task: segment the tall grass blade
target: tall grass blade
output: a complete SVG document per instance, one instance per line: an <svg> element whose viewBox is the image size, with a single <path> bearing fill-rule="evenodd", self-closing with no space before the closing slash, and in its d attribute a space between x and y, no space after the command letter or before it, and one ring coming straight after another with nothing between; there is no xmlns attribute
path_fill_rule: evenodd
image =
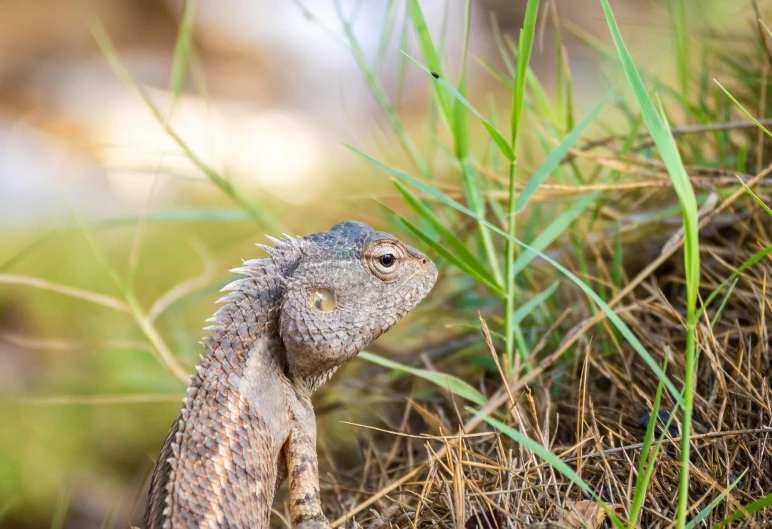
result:
<svg viewBox="0 0 772 529"><path fill-rule="evenodd" d="M509 161L513 159L512 150L504 138L490 123L459 91L439 75L435 76L429 69L417 60L402 50L398 50L404 55L432 77L436 83L440 85L458 100L478 118L502 153Z"/></svg>
<svg viewBox="0 0 772 529"><path fill-rule="evenodd" d="M601 0L609 28L625 73L632 88L646 124L664 162L681 205L684 227L684 255L687 297L687 317L683 407L684 412L681 445L677 523L678 528L684 528L688 506L690 439L694 385L696 308L700 274L697 205L694 191L671 132L663 112L661 118L648 94L641 77L626 47L607 0Z"/></svg>
<svg viewBox="0 0 772 529"><path fill-rule="evenodd" d="M74 221L88 245L97 261L106 271L116 287L121 293L135 322L145 336L152 345L154 354L163 368L183 382L188 382L190 377L166 343L143 309L132 291L121 278L117 271L109 262L106 256L100 249L93 236L92 232L70 205L70 211Z"/></svg>
<svg viewBox="0 0 772 529"><path fill-rule="evenodd" d="M559 281L555 281L546 289L515 310L512 319L515 324L519 324L541 304L554 293L559 285Z"/></svg>
<svg viewBox="0 0 772 529"><path fill-rule="evenodd" d="M524 110L525 85L533 42L539 5L539 0L528 0L522 29L520 33L516 57L515 75L512 93L511 122L511 137L510 146L513 156L510 160L509 169L507 211L507 233L513 240L516 235L516 214L515 207L518 160L517 150L520 127ZM505 286L506 294L504 310L505 355L507 376L511 374L514 364L515 342L519 343L520 354L525 371L530 370L521 330L512 320L515 302L515 275L511 269L515 254L515 242L508 239L505 244Z"/></svg>
<svg viewBox="0 0 772 529"><path fill-rule="evenodd" d="M514 65L513 65L508 51L503 40L500 27L495 11L490 11L490 22L495 43L510 76L514 78L515 72Z"/></svg>
<svg viewBox="0 0 772 529"><path fill-rule="evenodd" d="M443 77L443 72L440 57L435 46L419 3L418 0L408 0L408 13L416 31L423 56L431 72L435 72L438 76ZM452 113L452 105L447 95L435 87L435 94L444 118L449 125L453 122Z"/></svg>
<svg viewBox="0 0 772 529"><path fill-rule="evenodd" d="M365 351L361 351L358 356L372 363L401 372L408 373L431 382L443 389L449 390L453 393L462 397L479 405L485 405L488 401L480 392L464 381L454 376L434 371L412 367Z"/></svg>
<svg viewBox="0 0 772 529"><path fill-rule="evenodd" d="M532 176L517 198L515 206L515 213L522 211L525 207L530 199L542 184L557 167L577 141L586 128L594 121L600 111L613 93L613 88L603 96L600 100L569 134L567 134L554 150L549 154L542 164Z"/></svg>
<svg viewBox="0 0 772 529"><path fill-rule="evenodd" d="M425 232L384 204L380 204L393 214L405 228L409 230L425 244L436 251L442 257L475 279L486 285L495 293L499 295L503 295L501 288L488 274L481 274L476 268L469 266L467 262L462 260L454 253L448 250L433 237Z"/></svg>
<svg viewBox="0 0 772 529"><path fill-rule="evenodd" d="M407 174L390 167L380 162L351 146L346 146L376 167L387 172L412 186L433 197L440 202L459 211L484 224L492 231L527 250L532 250L539 256L563 274L581 289L604 313L643 360L662 381L674 400L681 405L683 401L680 393L648 352L643 345L619 316L590 288L585 283L566 268L545 254L536 250L529 245L517 239L473 212L473 211L447 196L433 187Z"/></svg>
<svg viewBox="0 0 772 529"><path fill-rule="evenodd" d="M501 292L501 286L491 274L484 266L481 261L477 259L462 241L426 206L400 182L394 179L394 185L402 195L408 205L431 225L438 234L440 239L444 241L457 259L462 262L466 268L473 270L480 276L484 277L486 283L494 285L497 292Z"/></svg>
<svg viewBox="0 0 772 529"><path fill-rule="evenodd" d="M734 522L742 519L746 516L750 515L772 506L772 493L748 504L734 512L729 516L715 525L714 525L712 529L720 529Z"/></svg>
<svg viewBox="0 0 772 529"><path fill-rule="evenodd" d="M744 478L748 471L748 468L742 472L740 476L735 480L694 517L690 522L685 525L685 529L692 529L698 525L703 519L707 517L710 513L740 482Z"/></svg>
<svg viewBox="0 0 772 529"><path fill-rule="evenodd" d="M538 236L529 245L536 251L542 251L568 229L583 211L601 195L600 191L595 191L581 196L578 201L540 232ZM510 274L516 275L519 273L538 256L534 251L528 250L520 254L511 266Z"/></svg>
<svg viewBox="0 0 772 529"><path fill-rule="evenodd" d="M339 0L334 3L348 43L355 60L363 74L375 98L386 114L393 129L400 141L405 151L424 177L430 178L430 166L409 135L399 114L389 98L377 74L369 64L359 43L356 38L350 21L342 11Z"/></svg>
<svg viewBox="0 0 772 529"><path fill-rule="evenodd" d="M382 32L375 61L376 69L379 69L382 65L386 52L388 43L392 35L396 20L397 2L396 0L389 0L386 9L384 28Z"/></svg>
<svg viewBox="0 0 772 529"><path fill-rule="evenodd" d="M523 113L526 77L531 54L536 27L536 23L539 5L539 0L528 0L526 10L523 26L519 36L515 72L515 84L513 92L513 96L511 122L511 129L512 137L511 144L515 152Z"/></svg>
<svg viewBox="0 0 772 529"><path fill-rule="evenodd" d="M738 267L729 277L718 285L705 300L701 308L697 311L696 316L698 321L702 314L715 298L726 286L737 278L738 278L741 273L768 255L772 254L772 245L769 245L752 256Z"/></svg>
<svg viewBox="0 0 772 529"><path fill-rule="evenodd" d="M637 524L644 502L660 446L675 416L675 411L669 415L668 421L664 426L657 443L652 450L652 444L659 419L659 415L663 385L660 380L657 388L648 424L640 454L640 458L637 470L637 477L634 486L634 493L630 511L630 520L633 524ZM663 372L667 367L667 354L663 365Z"/></svg>
<svg viewBox="0 0 772 529"><path fill-rule="evenodd" d="M133 77L122 61L110 38L101 24L97 22L91 22L90 28L94 38L116 74L127 86L135 90L149 110L156 121L185 154L187 158L225 194L249 213L256 220L260 222L273 231L282 232L278 224L269 213L258 208L232 183L203 161L170 125L163 116L160 110L144 88Z"/></svg>
<svg viewBox="0 0 772 529"><path fill-rule="evenodd" d="M765 204L763 200L759 198L747 184L738 176L738 178L748 194L752 197L755 202L771 216L772 216L772 210L769 206Z"/></svg>
<svg viewBox="0 0 772 529"><path fill-rule="evenodd" d="M170 90L173 96L172 109L175 107L181 95L186 75L189 58L192 50L193 36L193 32L194 8L195 0L186 0L174 53L170 83Z"/></svg>
<svg viewBox="0 0 772 529"><path fill-rule="evenodd" d="M622 284L624 253L622 244L621 229L620 223L616 221L615 226L613 245L612 279L612 281L617 290L621 289Z"/></svg>
<svg viewBox="0 0 772 529"><path fill-rule="evenodd" d="M689 93L689 80L691 76L690 61L690 48L689 41L690 37L687 25L687 20L685 0L673 0L671 3L672 12L671 17L674 27L674 35L676 47L676 62L681 95L684 99L688 99Z"/></svg>
<svg viewBox="0 0 772 529"><path fill-rule="evenodd" d="M762 131L768 136L772 137L772 133L751 114L745 108L718 80L714 79L714 81L718 86L727 96L734 105L740 110Z"/></svg>
<svg viewBox="0 0 772 529"><path fill-rule="evenodd" d="M616 527L624 527L613 509L607 504L602 499L592 487L588 484L567 464L540 443L517 430L494 418L484 415L469 407L466 408L469 412L484 420L489 424L509 437L519 444L533 452L536 456L545 461L569 480L595 499L603 509Z"/></svg>

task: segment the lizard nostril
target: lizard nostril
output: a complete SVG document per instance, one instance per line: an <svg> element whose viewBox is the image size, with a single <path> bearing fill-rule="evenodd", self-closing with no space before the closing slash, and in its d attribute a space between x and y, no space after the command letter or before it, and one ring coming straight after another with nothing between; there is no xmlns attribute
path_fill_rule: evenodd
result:
<svg viewBox="0 0 772 529"><path fill-rule="evenodd" d="M422 260L422 265L426 265L427 261L425 258L423 259Z"/></svg>

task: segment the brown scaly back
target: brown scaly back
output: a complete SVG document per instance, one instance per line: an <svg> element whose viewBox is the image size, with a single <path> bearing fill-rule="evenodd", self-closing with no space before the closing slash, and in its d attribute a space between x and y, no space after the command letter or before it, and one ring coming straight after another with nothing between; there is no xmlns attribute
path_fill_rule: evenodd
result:
<svg viewBox="0 0 772 529"><path fill-rule="evenodd" d="M201 356L183 402L183 407L174 422L160 452L151 480L147 505L143 521L143 529L164 529L177 526L169 522L173 507L169 498L184 469L179 467L179 462L187 456L197 461L196 454L181 454L181 448L185 435L186 424L195 429L197 420L205 422L204 428L216 437L219 432L218 423L201 416L199 412L213 396L220 401L237 400L238 386L246 365L246 354L258 338L276 336L284 276L290 274L300 256L297 239L273 240L275 247L260 245L269 254L269 258L248 260L232 271L246 276L227 285L222 290L229 292L217 302L225 304L207 321L213 324L204 329L213 333L202 341L206 354ZM219 384L219 378L227 373L224 383ZM201 461L201 467L209 466L206 461Z"/></svg>

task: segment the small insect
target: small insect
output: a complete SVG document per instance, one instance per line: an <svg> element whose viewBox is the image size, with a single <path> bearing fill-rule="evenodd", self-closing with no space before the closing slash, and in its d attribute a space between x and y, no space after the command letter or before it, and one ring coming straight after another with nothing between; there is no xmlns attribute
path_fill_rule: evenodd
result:
<svg viewBox="0 0 772 529"><path fill-rule="evenodd" d="M432 71L431 74L435 79L439 79L440 77L440 75L436 72Z"/></svg>

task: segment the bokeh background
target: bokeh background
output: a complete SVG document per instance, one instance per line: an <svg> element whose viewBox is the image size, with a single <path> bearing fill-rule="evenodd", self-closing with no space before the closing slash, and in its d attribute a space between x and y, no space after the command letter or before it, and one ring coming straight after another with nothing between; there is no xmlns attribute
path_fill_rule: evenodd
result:
<svg viewBox="0 0 772 529"><path fill-rule="evenodd" d="M110 269L131 286L138 304L186 369L197 363L202 323L212 313L219 288L233 278L226 270L261 253L252 243L265 241L263 234L308 234L350 217L383 228L386 213L372 197L397 205L388 177L375 171L345 146L347 142L399 167L405 164L384 115L352 53L341 20L341 12L417 142L430 143L430 87L423 71L401 61L397 46L419 54L412 30L404 37L405 1L379 1L196 0L193 4L193 54L180 97L169 91L175 45L185 6L180 0L0 0L0 399L0 527L124 527L136 517L144 483L169 426L179 408L185 385L161 368L134 316L109 304L121 295L111 278ZM382 403L406 397L368 383L366 369L357 360L318 396L323 466L343 472L363 441L356 430L340 421L375 423ZM484 108L488 93L506 109L507 91L491 91L496 82L476 58L501 66L491 19L495 16L502 33L516 39L525 1L474 0L470 44L470 98ZM600 5L596 0L558 0L550 3L571 30L565 34L577 107L594 102L608 85L597 58L574 34L579 31L609 41ZM673 74L667 1L617 0L612 5L635 58L665 78ZM200 159L238 187L256 212L252 216L214 185L168 135L135 90L115 74L91 32L103 27L129 70L161 110L163 116ZM446 329L441 304L429 301L372 348L393 355L414 353ZM425 0L422 4L433 35L444 34L444 55L457 59L463 38L463 1ZM701 1L699 15L730 32L746 26L750 8L745 2ZM548 88L555 74L555 41L551 23L541 25L533 67ZM437 173L450 170L438 161ZM457 74L457 60L448 69Z"/></svg>

